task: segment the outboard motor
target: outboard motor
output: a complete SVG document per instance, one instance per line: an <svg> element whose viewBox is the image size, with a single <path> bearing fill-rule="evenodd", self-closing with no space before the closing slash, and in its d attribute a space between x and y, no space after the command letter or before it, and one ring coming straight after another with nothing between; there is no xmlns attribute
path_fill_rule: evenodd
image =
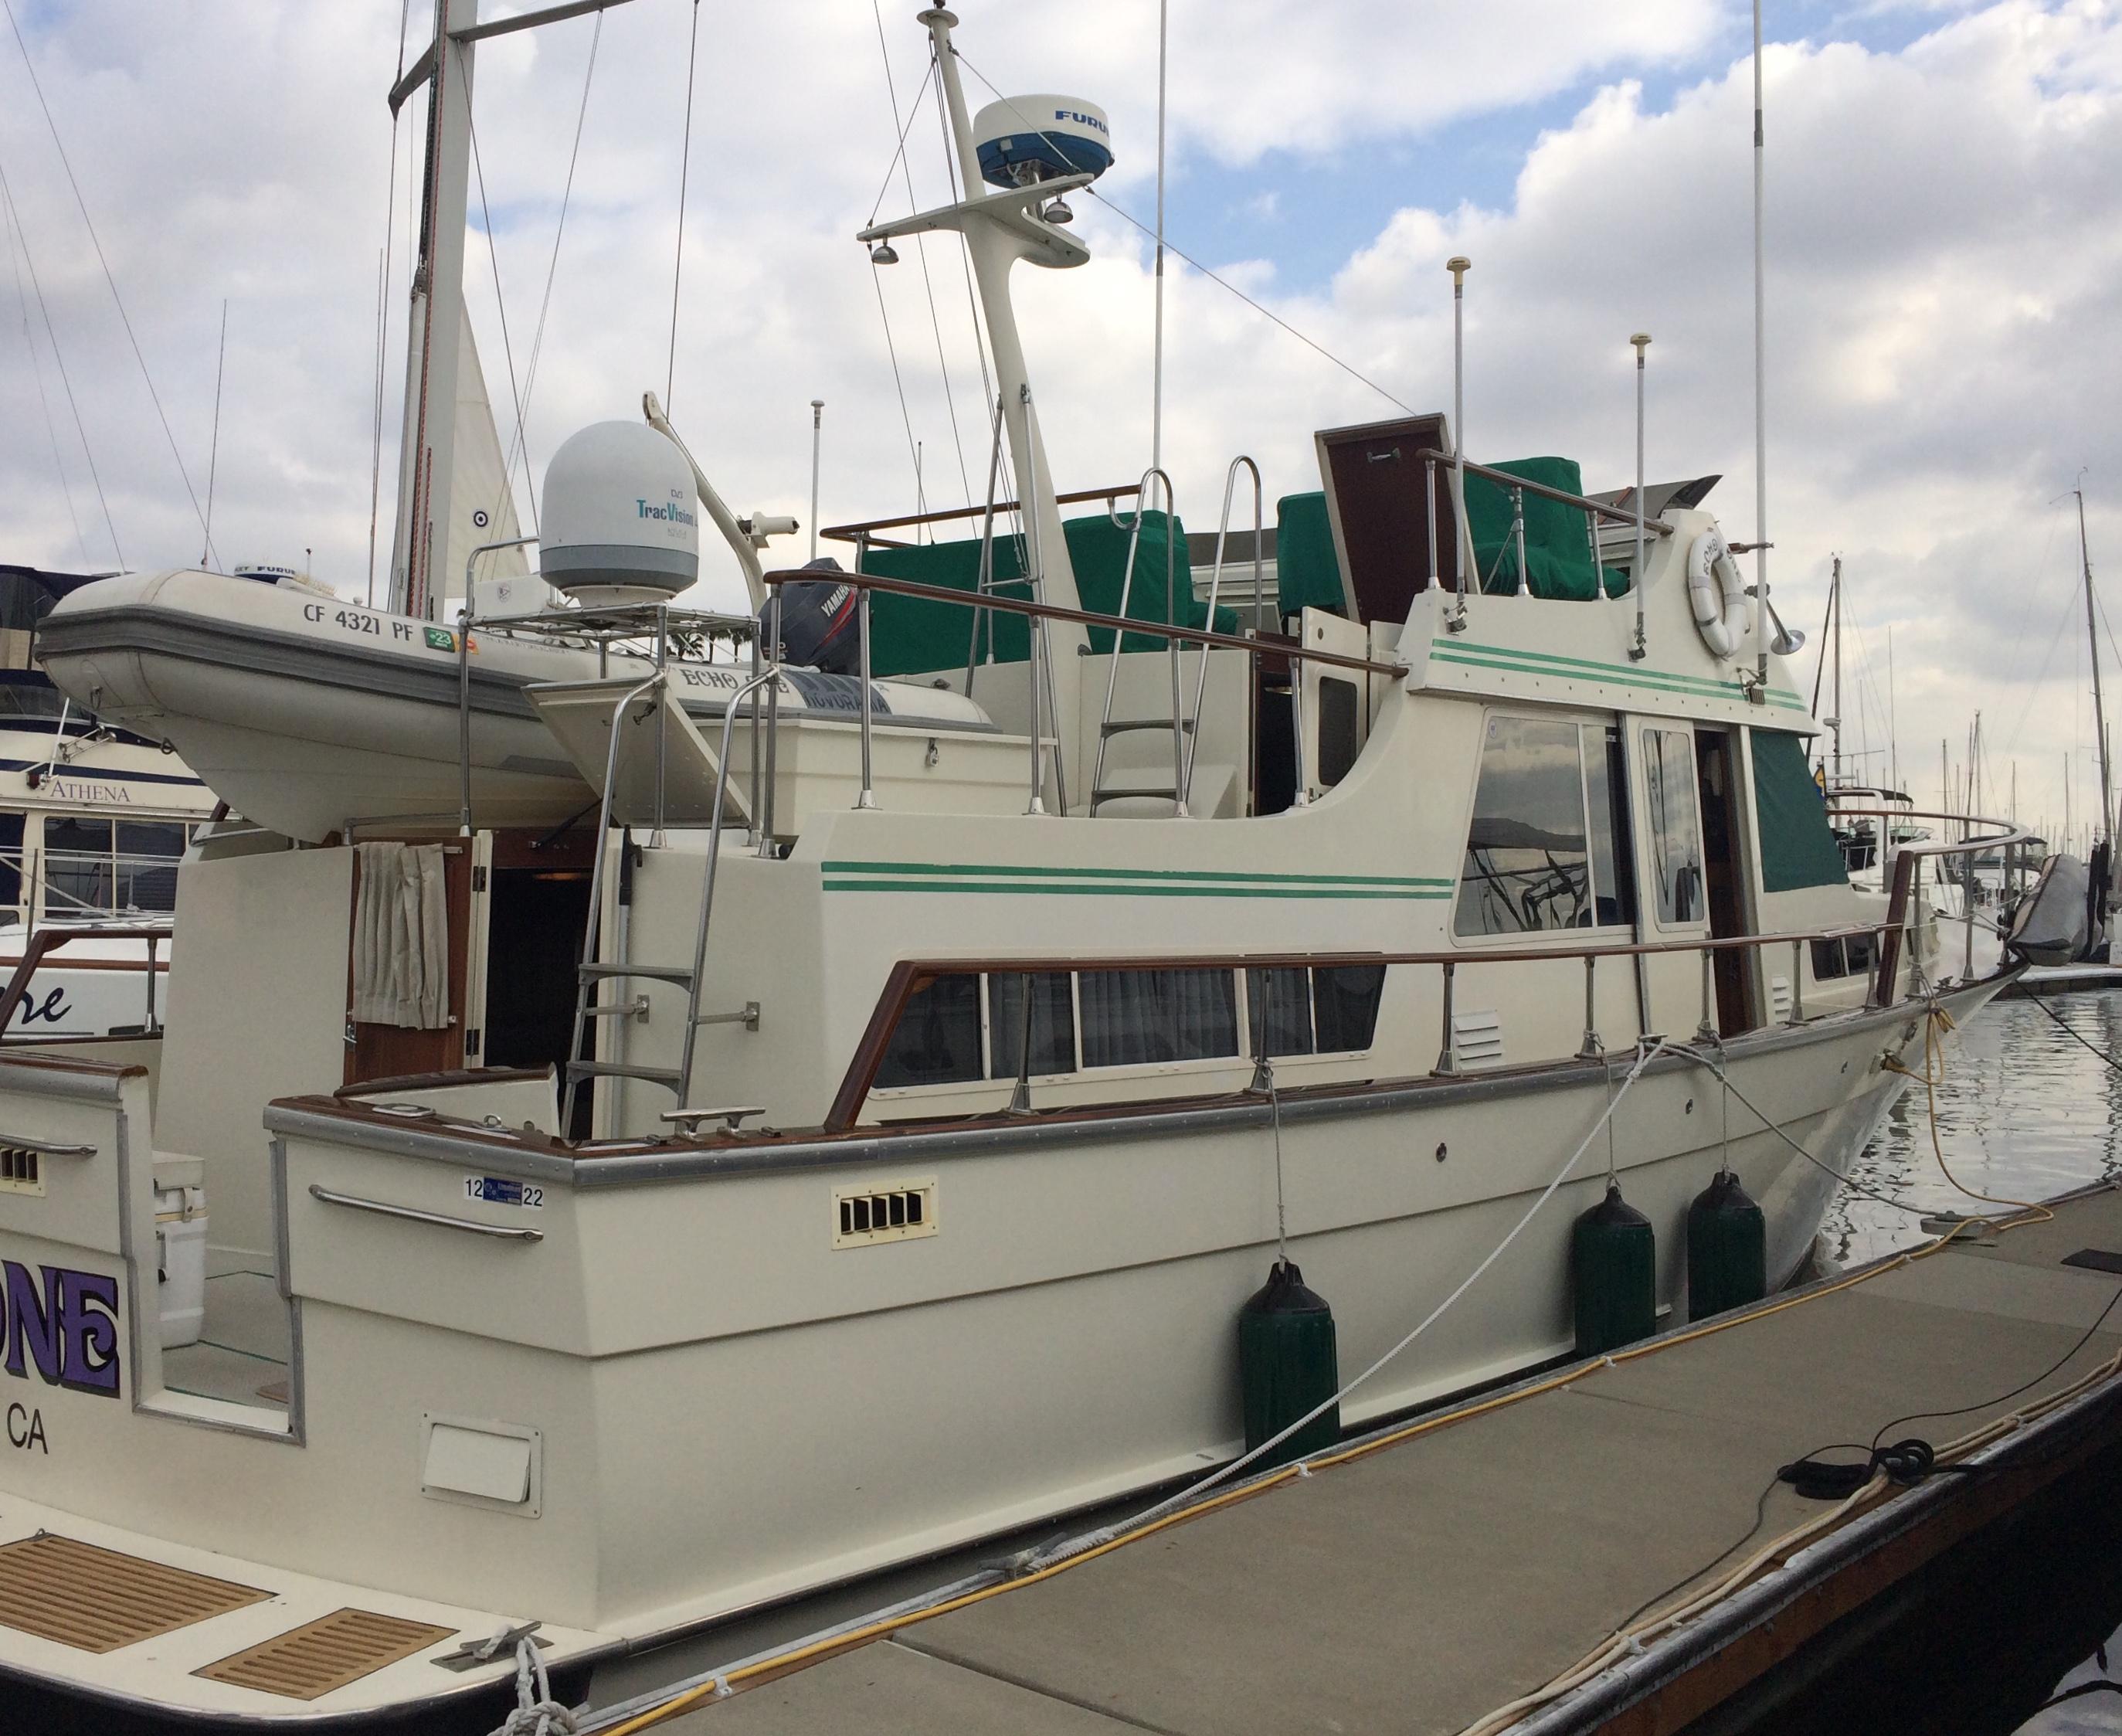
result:
<svg viewBox="0 0 2122 1736"><path fill-rule="evenodd" d="M835 674L858 674L861 654L859 594L854 587L832 578L784 583L780 587L782 648L787 662ZM810 562L800 570L837 575L845 572L834 558L825 556ZM773 605L770 599L760 615L762 639L769 628Z"/></svg>
<svg viewBox="0 0 2122 1736"><path fill-rule="evenodd" d="M2086 865L2072 856L2051 856L2043 865L2033 887L2015 910L2004 941L2008 952L2036 966L2059 966L2078 961L2086 952L2089 931L2088 872Z"/></svg>

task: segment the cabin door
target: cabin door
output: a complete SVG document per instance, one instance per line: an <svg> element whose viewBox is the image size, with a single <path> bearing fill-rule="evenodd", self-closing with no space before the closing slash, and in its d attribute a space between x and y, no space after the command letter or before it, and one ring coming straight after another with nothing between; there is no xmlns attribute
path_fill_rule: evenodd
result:
<svg viewBox="0 0 2122 1736"><path fill-rule="evenodd" d="M1706 907L1711 936L1720 939L1748 934L1736 766L1736 737L1729 730L1699 728L1694 733L1702 819ZM1723 1036L1732 1036L1754 1027L1750 948L1723 948L1714 955L1714 974L1718 1030Z"/></svg>

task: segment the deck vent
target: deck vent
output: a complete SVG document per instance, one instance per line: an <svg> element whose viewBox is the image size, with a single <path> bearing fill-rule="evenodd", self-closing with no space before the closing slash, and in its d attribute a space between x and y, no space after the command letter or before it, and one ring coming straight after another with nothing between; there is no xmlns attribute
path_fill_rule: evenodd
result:
<svg viewBox="0 0 2122 1736"><path fill-rule="evenodd" d="M194 1671L198 1677L295 1700L311 1701L452 1636L458 1630L347 1607Z"/></svg>
<svg viewBox="0 0 2122 1736"><path fill-rule="evenodd" d="M1462 1065L1488 1065L1502 1063L1505 1056L1500 1017L1497 1012L1491 1010L1456 1013L1453 1018L1453 1047L1457 1060Z"/></svg>
<svg viewBox="0 0 2122 1736"><path fill-rule="evenodd" d="M45 1191L40 1154L35 1149L14 1146L0 1146L0 1191L42 1196Z"/></svg>
<svg viewBox="0 0 2122 1736"><path fill-rule="evenodd" d="M1770 1011L1772 1022L1781 1023L1788 1021L1792 1004L1790 981L1787 976L1774 976L1770 978Z"/></svg>
<svg viewBox="0 0 2122 1736"><path fill-rule="evenodd" d="M937 1234L936 1178L929 1177L918 1180L898 1181L881 1186L839 1189L834 1191L833 1247L840 1248L912 1239Z"/></svg>
<svg viewBox="0 0 2122 1736"><path fill-rule="evenodd" d="M0 1625L89 1652L102 1654L269 1598L273 1593L58 1536L42 1534L0 1546Z"/></svg>

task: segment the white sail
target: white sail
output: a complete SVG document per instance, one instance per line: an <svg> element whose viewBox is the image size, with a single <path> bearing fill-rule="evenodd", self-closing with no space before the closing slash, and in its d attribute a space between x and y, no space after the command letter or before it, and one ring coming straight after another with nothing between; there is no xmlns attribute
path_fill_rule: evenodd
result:
<svg viewBox="0 0 2122 1736"><path fill-rule="evenodd" d="M450 517L444 562L437 576L437 584L451 596L461 595L467 563L479 545L521 536L513 496L469 316L460 308L460 352L454 417L454 484L450 494ZM492 551L478 558L477 582L520 576L530 570L524 548Z"/></svg>

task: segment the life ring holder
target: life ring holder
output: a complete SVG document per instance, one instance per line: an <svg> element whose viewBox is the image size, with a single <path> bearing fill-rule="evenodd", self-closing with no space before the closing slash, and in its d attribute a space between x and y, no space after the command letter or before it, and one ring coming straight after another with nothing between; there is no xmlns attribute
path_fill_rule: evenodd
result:
<svg viewBox="0 0 2122 1736"><path fill-rule="evenodd" d="M1686 582L1689 601L1696 628L1706 647L1719 659L1732 659L1750 624L1750 602L1736 560L1720 531L1713 526L1697 535L1688 554Z"/></svg>

